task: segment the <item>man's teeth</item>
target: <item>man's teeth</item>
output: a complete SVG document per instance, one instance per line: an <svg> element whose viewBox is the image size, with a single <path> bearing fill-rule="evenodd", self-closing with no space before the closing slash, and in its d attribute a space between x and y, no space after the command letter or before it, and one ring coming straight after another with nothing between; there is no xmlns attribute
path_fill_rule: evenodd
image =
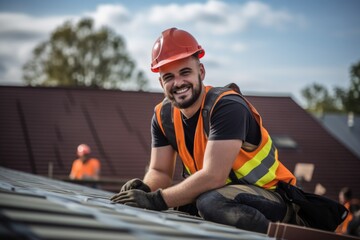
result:
<svg viewBox="0 0 360 240"><path fill-rule="evenodd" d="M175 93L180 94L185 92L189 89L188 88L185 88L175 91Z"/></svg>

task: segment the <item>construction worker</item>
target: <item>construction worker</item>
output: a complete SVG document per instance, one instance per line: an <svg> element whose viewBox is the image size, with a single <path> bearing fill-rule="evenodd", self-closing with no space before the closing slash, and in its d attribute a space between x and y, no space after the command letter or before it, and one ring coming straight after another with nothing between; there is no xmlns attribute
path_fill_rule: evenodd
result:
<svg viewBox="0 0 360 240"><path fill-rule="evenodd" d="M97 180L99 179L100 171L100 161L96 158L94 158L90 157L91 150L89 146L86 144L80 144L77 148L77 153L78 159L74 160L74 161L72 165L70 176L69 174L70 179L76 179L80 180L89 179Z"/></svg>
<svg viewBox="0 0 360 240"><path fill-rule="evenodd" d="M210 110L209 125L209 132L204 131L204 127L207 123L203 122L204 104L206 96L210 94L212 87L203 85L205 77L205 65L199 61L206 52L189 32L175 28L164 30L161 36L157 39L153 47L151 68L152 72L159 73L159 81L166 97L164 101L156 106L154 115L152 119L152 147L149 168L143 180L133 179L124 184L119 193L114 195L111 199L114 203L119 203L131 206L161 211L170 208L192 204L196 205L199 215L206 220L228 225L247 230L266 233L269 223L279 221L286 222L288 206L278 194L273 191L279 180L295 184L295 177L278 159L278 153L267 131L263 125L261 117L253 106L238 92L228 89L219 95ZM176 157L177 153L183 162L185 171L189 176L176 185L172 185Z"/></svg>
<svg viewBox="0 0 360 240"><path fill-rule="evenodd" d="M344 205L346 208L346 209L350 210L350 207L352 199L353 201L352 191L353 190L348 187L343 187L340 191L338 196L339 200L339 203ZM346 234L349 222L352 220L353 216L351 212L352 211L349 211L349 213L344 221L340 224L336 230L336 232L342 234Z"/></svg>

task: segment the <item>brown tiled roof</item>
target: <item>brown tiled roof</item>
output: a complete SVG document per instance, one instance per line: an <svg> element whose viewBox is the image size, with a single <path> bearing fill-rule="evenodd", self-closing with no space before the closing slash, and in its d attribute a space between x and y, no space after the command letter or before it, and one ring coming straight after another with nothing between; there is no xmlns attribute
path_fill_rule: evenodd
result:
<svg viewBox="0 0 360 240"><path fill-rule="evenodd" d="M78 144L85 143L91 146L93 155L102 161L102 177L107 178L125 179L143 176L146 165L149 159L151 143L150 132L150 122L154 107L163 97L163 93L117 91L113 90L80 89L70 88L47 88L9 87L1 86L0 93L0 165L9 168L42 175L48 175L49 162L53 163L53 173L55 177L68 176L71 164L75 157L75 150ZM304 190L313 191L317 183L321 184L327 189L326 196L336 199L340 189L345 186L350 186L358 197L360 192L360 179L358 175L360 168L360 160L327 132L320 124L289 97L273 96L246 96L262 116L266 127L272 136L289 136L297 143L297 147L293 149L279 148L279 159L293 172L296 163L315 163L315 168L312 181L303 183ZM175 178L180 179L180 170L179 166Z"/></svg>
<svg viewBox="0 0 360 240"><path fill-rule="evenodd" d="M15 87L0 87L0 109L1 113L0 128L2 133L1 140L1 157L3 166L47 176L49 162L53 162L54 168L54 175L68 175L71 167L72 162L75 158L76 147L81 143L88 143L92 150L92 154L100 159L102 163L102 176L124 178L135 177L142 177L145 166L149 158L150 146L150 132L149 127L155 103L162 98L158 93L130 92L112 91L85 89L35 88Z"/></svg>

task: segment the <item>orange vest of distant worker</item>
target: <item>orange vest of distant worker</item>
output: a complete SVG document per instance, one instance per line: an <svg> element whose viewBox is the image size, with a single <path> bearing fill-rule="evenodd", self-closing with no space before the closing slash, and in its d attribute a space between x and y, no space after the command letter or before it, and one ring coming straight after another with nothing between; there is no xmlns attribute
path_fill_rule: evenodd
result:
<svg viewBox="0 0 360 240"><path fill-rule="evenodd" d="M296 185L296 180L294 176L278 159L278 155L277 150L272 141L267 131L262 124L262 119L255 108L241 95L231 89L219 95L212 108L215 106L219 99L226 95L233 94L239 95L244 99L260 127L261 131L261 141L256 149L252 152L248 152L241 148L232 168L235 173L237 178L243 180L248 183L267 189L274 189L278 181L292 182L291 183ZM180 109L173 107L172 114L176 138L178 153L182 160L188 173L192 174L198 170L202 169L205 150L207 143L207 137L204 131L202 115L200 113L196 129L194 143L194 159L186 147L184 132ZM161 103L156 106L155 110L158 123L164 134L165 132L162 125L161 116L161 110L163 103ZM212 88L208 85L206 88L206 94ZM231 178L227 178L227 183L231 182ZM201 108L204 108L204 97Z"/></svg>
<svg viewBox="0 0 360 240"><path fill-rule="evenodd" d="M344 205L349 212L347 216L343 222L339 225L335 231L337 233L345 234L347 233L347 229L349 224L353 217L352 213L350 211L350 202L346 202Z"/></svg>
<svg viewBox="0 0 360 240"><path fill-rule="evenodd" d="M83 161L81 159L77 159L73 162L72 166L71 173L70 175L74 177L74 179L80 179L93 178L97 176L100 169L100 163L98 159L94 158L89 158L84 164Z"/></svg>

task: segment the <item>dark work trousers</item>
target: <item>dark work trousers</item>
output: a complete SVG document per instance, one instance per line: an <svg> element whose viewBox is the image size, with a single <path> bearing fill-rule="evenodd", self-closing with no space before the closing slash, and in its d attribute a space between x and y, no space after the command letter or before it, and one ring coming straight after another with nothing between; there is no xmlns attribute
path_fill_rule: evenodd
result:
<svg viewBox="0 0 360 240"><path fill-rule="evenodd" d="M277 222L275 221L285 222L284 217L288 218L289 213L291 210L279 195L273 191L250 185L227 185L227 186L214 190L209 191L202 194L197 198L196 205L200 216L209 221L234 226L241 229L263 233L266 233L270 222Z"/></svg>

